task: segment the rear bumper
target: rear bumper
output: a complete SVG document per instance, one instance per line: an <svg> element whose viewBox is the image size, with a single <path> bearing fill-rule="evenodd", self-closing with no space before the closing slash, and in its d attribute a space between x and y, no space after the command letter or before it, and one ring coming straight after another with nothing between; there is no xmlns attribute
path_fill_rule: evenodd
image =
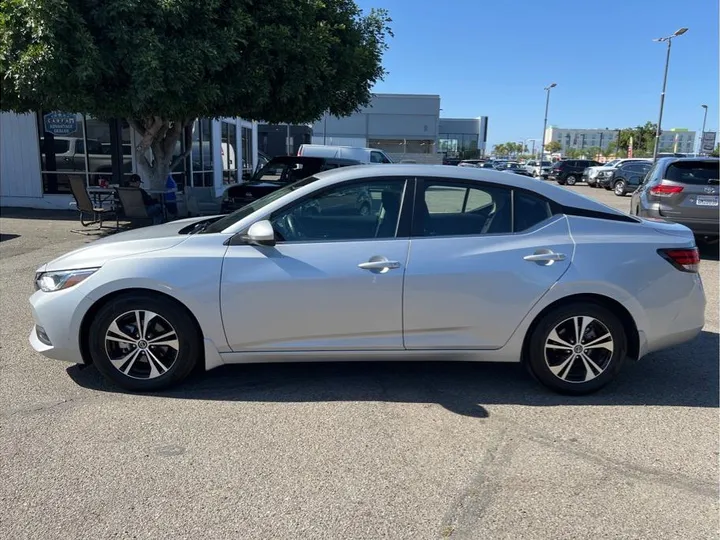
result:
<svg viewBox="0 0 720 540"><path fill-rule="evenodd" d="M647 341L647 348L642 354L650 353L687 342L695 338L702 330L705 323L704 316L706 305L706 300L700 275L695 275L695 283L690 292L684 299L671 323L664 332L659 332Z"/></svg>
<svg viewBox="0 0 720 540"><path fill-rule="evenodd" d="M711 236L715 237L720 235L720 220L704 220L690 219L679 217L673 217L664 215L656 208L646 208L640 207L639 217L662 219L671 222L686 226L696 235L703 236Z"/></svg>

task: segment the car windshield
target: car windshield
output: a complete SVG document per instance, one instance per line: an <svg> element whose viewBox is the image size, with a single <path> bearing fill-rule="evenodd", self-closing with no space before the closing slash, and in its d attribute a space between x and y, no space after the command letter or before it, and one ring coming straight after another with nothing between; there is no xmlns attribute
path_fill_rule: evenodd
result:
<svg viewBox="0 0 720 540"><path fill-rule="evenodd" d="M617 159L608 162L604 164L604 166L611 167L613 167L619 163L620 163L621 160L617 160Z"/></svg>
<svg viewBox="0 0 720 540"><path fill-rule="evenodd" d="M316 181L317 177L311 176L291 184L285 186L264 196L208 225L200 232L205 234L222 232L222 231L269 204L279 199L285 195L297 189Z"/></svg>
<svg viewBox="0 0 720 540"><path fill-rule="evenodd" d="M303 163L288 161L273 161L268 163L253 176L252 181L258 181L284 183L292 183L308 176L308 172L303 172L307 169Z"/></svg>
<svg viewBox="0 0 720 540"><path fill-rule="evenodd" d="M685 184L694 185L717 184L719 175L719 166L720 162L707 160L709 161L678 161L670 164L664 176L665 179Z"/></svg>

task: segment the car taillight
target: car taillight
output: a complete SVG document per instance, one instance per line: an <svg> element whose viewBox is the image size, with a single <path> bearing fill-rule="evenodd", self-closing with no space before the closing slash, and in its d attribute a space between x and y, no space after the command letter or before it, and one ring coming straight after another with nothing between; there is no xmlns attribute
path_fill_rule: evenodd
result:
<svg viewBox="0 0 720 540"><path fill-rule="evenodd" d="M656 196L663 197L668 197L683 191L683 187L679 186L659 185L650 188L650 193Z"/></svg>
<svg viewBox="0 0 720 540"><path fill-rule="evenodd" d="M699 271L700 257L698 247L692 248L681 248L659 249L658 254L668 261L679 270L686 272L696 273Z"/></svg>

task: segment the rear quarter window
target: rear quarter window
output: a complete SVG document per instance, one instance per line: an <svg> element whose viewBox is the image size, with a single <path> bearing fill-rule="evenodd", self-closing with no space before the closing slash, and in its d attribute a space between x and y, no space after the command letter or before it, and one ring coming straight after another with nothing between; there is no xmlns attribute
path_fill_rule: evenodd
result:
<svg viewBox="0 0 720 540"><path fill-rule="evenodd" d="M707 161L709 162L685 161L674 162L668 165L664 178L676 182L692 185L701 185L711 183L717 183L719 176L719 162Z"/></svg>

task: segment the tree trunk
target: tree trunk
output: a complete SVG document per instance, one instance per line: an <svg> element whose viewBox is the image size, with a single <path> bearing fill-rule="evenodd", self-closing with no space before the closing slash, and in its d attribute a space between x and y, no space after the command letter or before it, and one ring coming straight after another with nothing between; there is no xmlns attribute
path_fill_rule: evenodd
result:
<svg viewBox="0 0 720 540"><path fill-rule="evenodd" d="M137 161L144 188L154 190L164 190L167 178L172 168L191 152L192 146L192 132L188 119L174 120L168 120L153 117L140 119L128 119L128 123L136 130L142 139L136 147ZM178 140L185 133L185 151L182 155L177 147Z"/></svg>

